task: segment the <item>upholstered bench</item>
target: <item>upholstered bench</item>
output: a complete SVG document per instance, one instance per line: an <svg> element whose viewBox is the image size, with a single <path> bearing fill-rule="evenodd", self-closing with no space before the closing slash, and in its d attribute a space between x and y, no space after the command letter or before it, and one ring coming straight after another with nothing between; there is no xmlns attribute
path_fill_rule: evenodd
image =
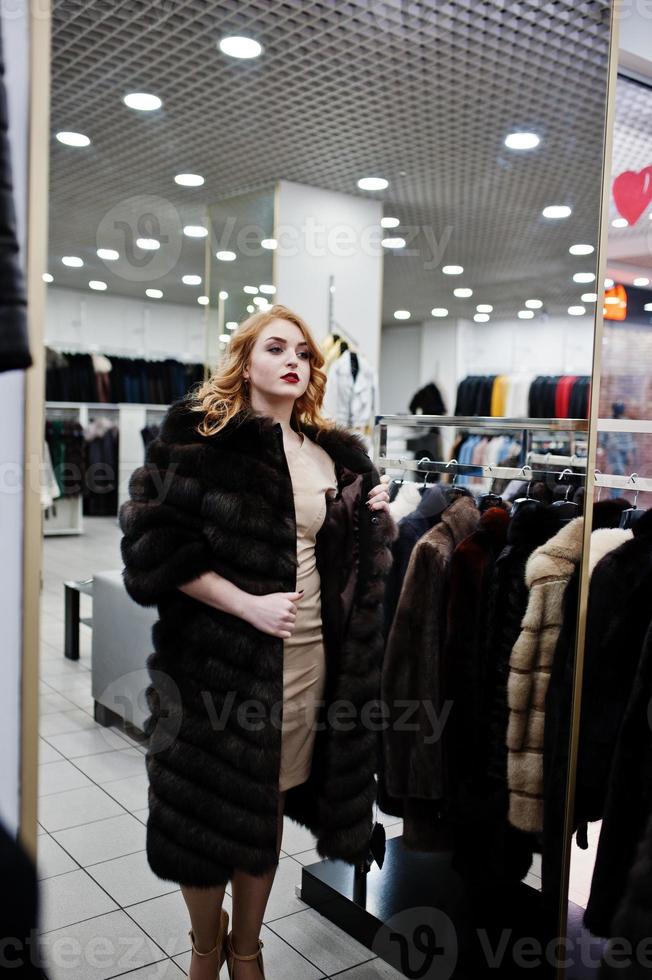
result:
<svg viewBox="0 0 652 980"><path fill-rule="evenodd" d="M158 617L157 607L143 607L132 600L126 591L120 569L95 573L93 577L93 623L91 657L92 673L92 692L95 720L102 725L120 724L121 718L142 732L149 711L145 699L145 690L150 682L145 660L153 648L151 636L152 627Z"/></svg>

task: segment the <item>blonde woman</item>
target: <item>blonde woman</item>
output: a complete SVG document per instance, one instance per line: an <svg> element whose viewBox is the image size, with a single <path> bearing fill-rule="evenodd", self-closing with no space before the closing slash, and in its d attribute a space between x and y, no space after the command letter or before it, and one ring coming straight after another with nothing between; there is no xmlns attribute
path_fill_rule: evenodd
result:
<svg viewBox="0 0 652 980"><path fill-rule="evenodd" d="M214 980L225 958L233 980L260 980L264 973L260 932L279 857L284 814L314 834L319 855L353 863L366 853L376 789L379 677L382 654L382 597L396 529L388 510L388 495L359 437L321 417L325 380L322 355L305 322L293 311L277 305L251 316L234 332L224 361L206 382L169 408L157 438L147 447L146 464L131 474L129 499L120 510L125 587L136 603L159 608L147 664L149 810L146 851L150 868L161 878L179 883L190 915L191 980ZM229 881L233 931L223 902Z"/></svg>

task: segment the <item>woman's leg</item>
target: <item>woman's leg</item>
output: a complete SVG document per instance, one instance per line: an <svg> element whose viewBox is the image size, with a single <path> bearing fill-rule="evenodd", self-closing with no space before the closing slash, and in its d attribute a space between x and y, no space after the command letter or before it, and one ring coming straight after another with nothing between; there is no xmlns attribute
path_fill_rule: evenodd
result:
<svg viewBox="0 0 652 980"><path fill-rule="evenodd" d="M258 877L236 870L232 880L232 901L233 917L232 940L234 951L245 955L258 951L257 943L262 927L265 910L274 879L276 868L272 868L267 874ZM255 961L236 961L235 980L259 980L260 971ZM285 791L280 791L279 796L277 843L277 855L281 850Z"/></svg>
<svg viewBox="0 0 652 980"><path fill-rule="evenodd" d="M213 949L216 943L220 921L222 904L226 886L211 888L197 888L181 885L181 890L188 909L197 950L203 953ZM219 949L213 955L204 957L192 956L191 976L192 980L216 980Z"/></svg>

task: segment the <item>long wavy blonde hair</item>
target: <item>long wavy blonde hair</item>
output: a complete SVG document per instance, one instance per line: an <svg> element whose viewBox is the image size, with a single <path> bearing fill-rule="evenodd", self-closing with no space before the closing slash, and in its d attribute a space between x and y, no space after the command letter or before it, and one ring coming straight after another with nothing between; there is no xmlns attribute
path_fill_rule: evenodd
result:
<svg viewBox="0 0 652 980"><path fill-rule="evenodd" d="M324 357L307 324L299 315L283 305L275 304L267 311L254 313L241 323L231 336L226 355L216 371L197 388L192 390L193 410L204 413L196 431L205 436L214 435L226 426L235 416L251 408L249 396L249 387L244 378L244 370L249 360L252 349L262 330L275 319L283 319L297 326L304 336L310 352L310 378L306 391L294 403L292 419L296 429L303 423L310 423L321 429L330 428L335 424L322 416L321 411L325 389L326 375L323 369Z"/></svg>

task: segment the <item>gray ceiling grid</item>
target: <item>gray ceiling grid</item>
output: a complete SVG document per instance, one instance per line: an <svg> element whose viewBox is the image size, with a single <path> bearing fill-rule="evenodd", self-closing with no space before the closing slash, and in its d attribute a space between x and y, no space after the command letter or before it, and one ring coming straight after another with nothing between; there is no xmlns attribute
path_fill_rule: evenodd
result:
<svg viewBox="0 0 652 980"><path fill-rule="evenodd" d="M260 192L262 201L280 177L355 195L359 176L385 175L390 187L372 195L384 202L384 212L398 217L411 254L391 253L385 258L383 319L390 323L394 308L409 308L413 321L427 317L433 306L447 306L453 314L470 315L479 301L493 304L496 315L514 315L528 297L539 296L550 314L562 312L581 295L571 276L594 265L567 253L571 243L597 243L610 8L608 0L406 2L224 0L77 2L54 0L52 130L81 130L93 139L88 150L75 150L52 141L50 267L58 283L85 287L88 278L104 278L113 292L142 297L145 284L125 277L96 258L97 232L119 203L139 194L163 199L184 223L198 220L205 206ZM183 239L177 264L151 284L163 289L167 299L194 303L201 290L181 285L181 274L203 271L203 242ZM221 36L239 31L258 38L265 48L262 58L246 63L227 58L215 46ZM128 91L151 91L164 99L161 111L138 114L120 101ZM543 141L536 150L518 154L503 147L506 134L523 129L536 131ZM199 190L177 187L172 176L184 170L203 174L207 181ZM568 220L548 221L540 215L544 205L568 203L574 212ZM88 262L84 270L65 269L59 258L72 252ZM464 277L443 276L442 263L463 264ZM463 284L475 289L471 300L454 299L452 289ZM432 238L449 243L433 269Z"/></svg>

